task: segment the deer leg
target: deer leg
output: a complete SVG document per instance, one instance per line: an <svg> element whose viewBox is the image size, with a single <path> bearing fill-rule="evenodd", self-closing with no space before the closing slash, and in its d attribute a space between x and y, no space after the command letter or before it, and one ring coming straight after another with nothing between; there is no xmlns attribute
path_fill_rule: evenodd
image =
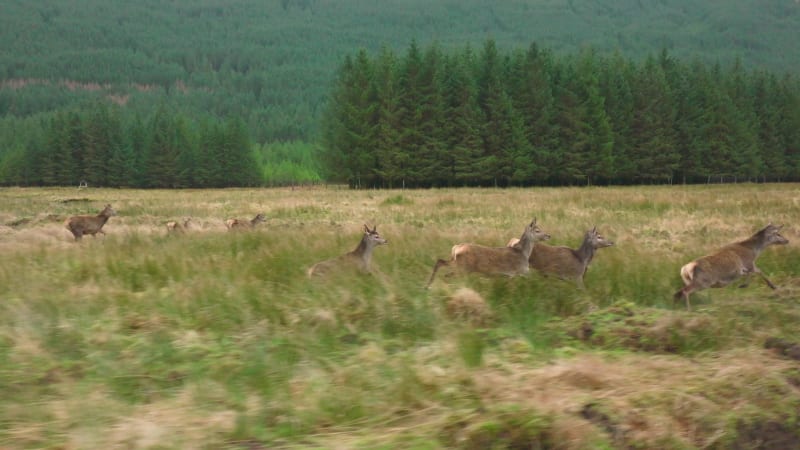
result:
<svg viewBox="0 0 800 450"><path fill-rule="evenodd" d="M762 273L763 272L758 271L759 276L761 277L770 288L774 290L778 288Z"/></svg>
<svg viewBox="0 0 800 450"><path fill-rule="evenodd" d="M749 286L751 279L751 273L753 272L749 272L745 275L745 279L744 282L738 287L741 288L745 288Z"/></svg>
<svg viewBox="0 0 800 450"><path fill-rule="evenodd" d="M675 293L673 297L673 301L675 302L681 299L685 300L687 311L690 311L691 309L689 297L690 294L693 290L690 284L682 288Z"/></svg>
<svg viewBox="0 0 800 450"><path fill-rule="evenodd" d="M445 266L449 264L448 261L442 260L443 259L438 259L434 266L433 271L429 280L426 286L426 289L428 289L432 283L434 279L436 274L440 267Z"/></svg>

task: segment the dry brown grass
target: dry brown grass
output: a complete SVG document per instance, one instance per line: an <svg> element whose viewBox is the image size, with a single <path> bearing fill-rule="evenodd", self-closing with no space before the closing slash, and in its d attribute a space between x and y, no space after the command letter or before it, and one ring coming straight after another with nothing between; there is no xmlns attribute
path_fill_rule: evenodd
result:
<svg viewBox="0 0 800 450"><path fill-rule="evenodd" d="M560 418L555 425L557 434L571 436L561 448L587 449L593 433L575 432L571 428L588 404L599 404L610 418L609 426L615 428L622 441L615 443L621 446L637 444L653 449L669 441L676 445L701 448L719 446L724 435L729 432L731 415L763 403L773 403L780 395L797 396L797 388L787 380L786 372L797 367L796 363L775 357L765 350L752 348L736 350L691 360L679 357L634 355L613 356L581 355L535 368L499 360L491 362L498 367L475 374L474 381L485 403L521 403ZM753 385L769 386L771 396L752 389Z"/></svg>
<svg viewBox="0 0 800 450"><path fill-rule="evenodd" d="M531 421L555 449L625 448L635 444L650 448L724 448L737 432L737 421L796 423L800 393L797 362L761 348L766 337L791 338L800 323L800 279L797 274L800 203L800 186L770 185L531 189L452 189L409 191L352 191L336 188L151 191L99 189L0 189L0 382L9 382L0 405L0 448L443 448L476 446L486 429L513 431ZM597 255L589 271L586 291L534 275L513 281L475 277L449 281L429 292L423 289L433 263L457 241L502 247L533 216L552 237L551 244L572 246L594 224L618 245ZM762 267L780 287L774 293L755 281L749 289L710 290L698 295L696 312L688 314L671 303L681 264L762 228L767 222L784 223L789 246L764 252ZM323 284L307 284L304 270L315 262L353 249L364 223L377 225L390 244L373 255L382 277L342 277ZM93 214L108 202L119 212L104 226L107 236L75 243L59 219L76 214ZM226 217L251 217L262 210L270 220L252 233L230 235L223 224ZM166 238L165 220L192 216L193 231L178 239ZM576 332L586 321L617 339L597 342ZM475 345L477 365L464 362L464 345ZM632 310L630 315L608 313L615 308ZM657 344L677 339L683 347ZM502 409L510 404L520 408L519 414ZM133 375L129 386L118 380Z"/></svg>

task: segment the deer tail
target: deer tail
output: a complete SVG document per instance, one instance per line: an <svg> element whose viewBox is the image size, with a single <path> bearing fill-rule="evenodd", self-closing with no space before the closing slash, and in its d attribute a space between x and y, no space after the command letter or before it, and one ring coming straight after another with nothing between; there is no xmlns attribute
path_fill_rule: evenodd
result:
<svg viewBox="0 0 800 450"><path fill-rule="evenodd" d="M689 285L693 280L697 264L696 260L686 264L681 268L680 273L682 279L685 285Z"/></svg>

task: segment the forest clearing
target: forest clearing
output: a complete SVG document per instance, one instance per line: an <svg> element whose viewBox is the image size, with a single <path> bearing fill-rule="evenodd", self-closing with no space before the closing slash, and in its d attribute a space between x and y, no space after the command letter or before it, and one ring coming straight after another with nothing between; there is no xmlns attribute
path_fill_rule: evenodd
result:
<svg viewBox="0 0 800 450"><path fill-rule="evenodd" d="M353 190L340 187L155 190L76 188L0 188L0 428L1 448L264 448L402 449L485 448L788 448L800 446L800 250L800 184L725 184L721 185L393 190ZM615 245L597 251L579 285L534 271L519 277L441 274L425 289L435 263L460 242L502 248L532 221L551 237L546 244L577 248L588 231L596 231ZM765 249L757 263L776 290L756 276L746 288L731 286L692 293L690 311L672 296L682 285L680 267L727 244L746 238L771 223L779 226L788 243ZM313 265L353 251L365 234L379 230L381 242L371 255L370 272L342 271L311 278L306 274ZM117 213L105 219L101 234L76 239L63 223L72 216L98 214L107 204ZM228 218L253 219L243 230L228 232Z"/></svg>

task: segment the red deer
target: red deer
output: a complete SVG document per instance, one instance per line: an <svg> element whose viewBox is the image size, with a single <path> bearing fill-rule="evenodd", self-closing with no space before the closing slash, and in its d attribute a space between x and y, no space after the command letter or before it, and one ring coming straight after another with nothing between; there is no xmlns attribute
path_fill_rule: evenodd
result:
<svg viewBox="0 0 800 450"><path fill-rule="evenodd" d="M745 282L739 287L745 287L749 285L751 275L755 273L759 275L771 289L776 289L775 285L768 279L755 264L755 260L765 248L771 245L788 245L788 240L779 233L782 226L776 226L771 223L747 239L727 245L714 253L697 259L683 266L680 273L685 286L674 294L675 301L683 297L686 303L687 310L690 310L689 296L693 292L709 288L720 288L726 286L742 276L746 277Z"/></svg>
<svg viewBox="0 0 800 450"><path fill-rule="evenodd" d="M248 221L234 218L228 219L224 222L229 231L240 230L245 230L254 228L258 223L262 223L266 221L266 216L262 213L260 213L252 219Z"/></svg>
<svg viewBox="0 0 800 450"><path fill-rule="evenodd" d="M168 234L182 234L189 230L191 223L191 218L185 218L183 223L176 221L168 221L166 224Z"/></svg>
<svg viewBox="0 0 800 450"><path fill-rule="evenodd" d="M615 245L613 241L608 240L598 233L596 227L586 232L581 246L577 249L573 249L563 246L553 246L545 244L537 244L531 253L529 260L530 266L545 276L553 275L561 279L574 281L579 288L584 288L584 276L592 260L597 249L603 248ZM519 240L514 238L509 241L508 246L514 245Z"/></svg>
<svg viewBox="0 0 800 450"><path fill-rule="evenodd" d="M81 240L83 235L88 234L95 236L97 232L106 235L102 228L111 216L116 215L116 211L108 203L101 212L97 216L85 215L81 215L69 217L64 224L67 229L72 233L76 241Z"/></svg>
<svg viewBox="0 0 800 450"><path fill-rule="evenodd" d="M354 250L338 257L320 262L315 264L308 269L307 273L308 277L324 275L334 270L353 268L365 273L371 273L371 258L374 248L378 246L388 244L388 241L380 236L375 225L371 230L365 223L364 228L364 233L360 242Z"/></svg>
<svg viewBox="0 0 800 450"><path fill-rule="evenodd" d="M535 218L525 229L518 242L512 246L500 247L490 247L469 243L457 244L452 247L450 260L437 259L426 288L432 284L438 270L445 266L451 267L462 273L479 273L487 275L504 275L510 277L527 274L529 270L529 264L528 260L536 242L549 239L551 237L538 227Z"/></svg>

